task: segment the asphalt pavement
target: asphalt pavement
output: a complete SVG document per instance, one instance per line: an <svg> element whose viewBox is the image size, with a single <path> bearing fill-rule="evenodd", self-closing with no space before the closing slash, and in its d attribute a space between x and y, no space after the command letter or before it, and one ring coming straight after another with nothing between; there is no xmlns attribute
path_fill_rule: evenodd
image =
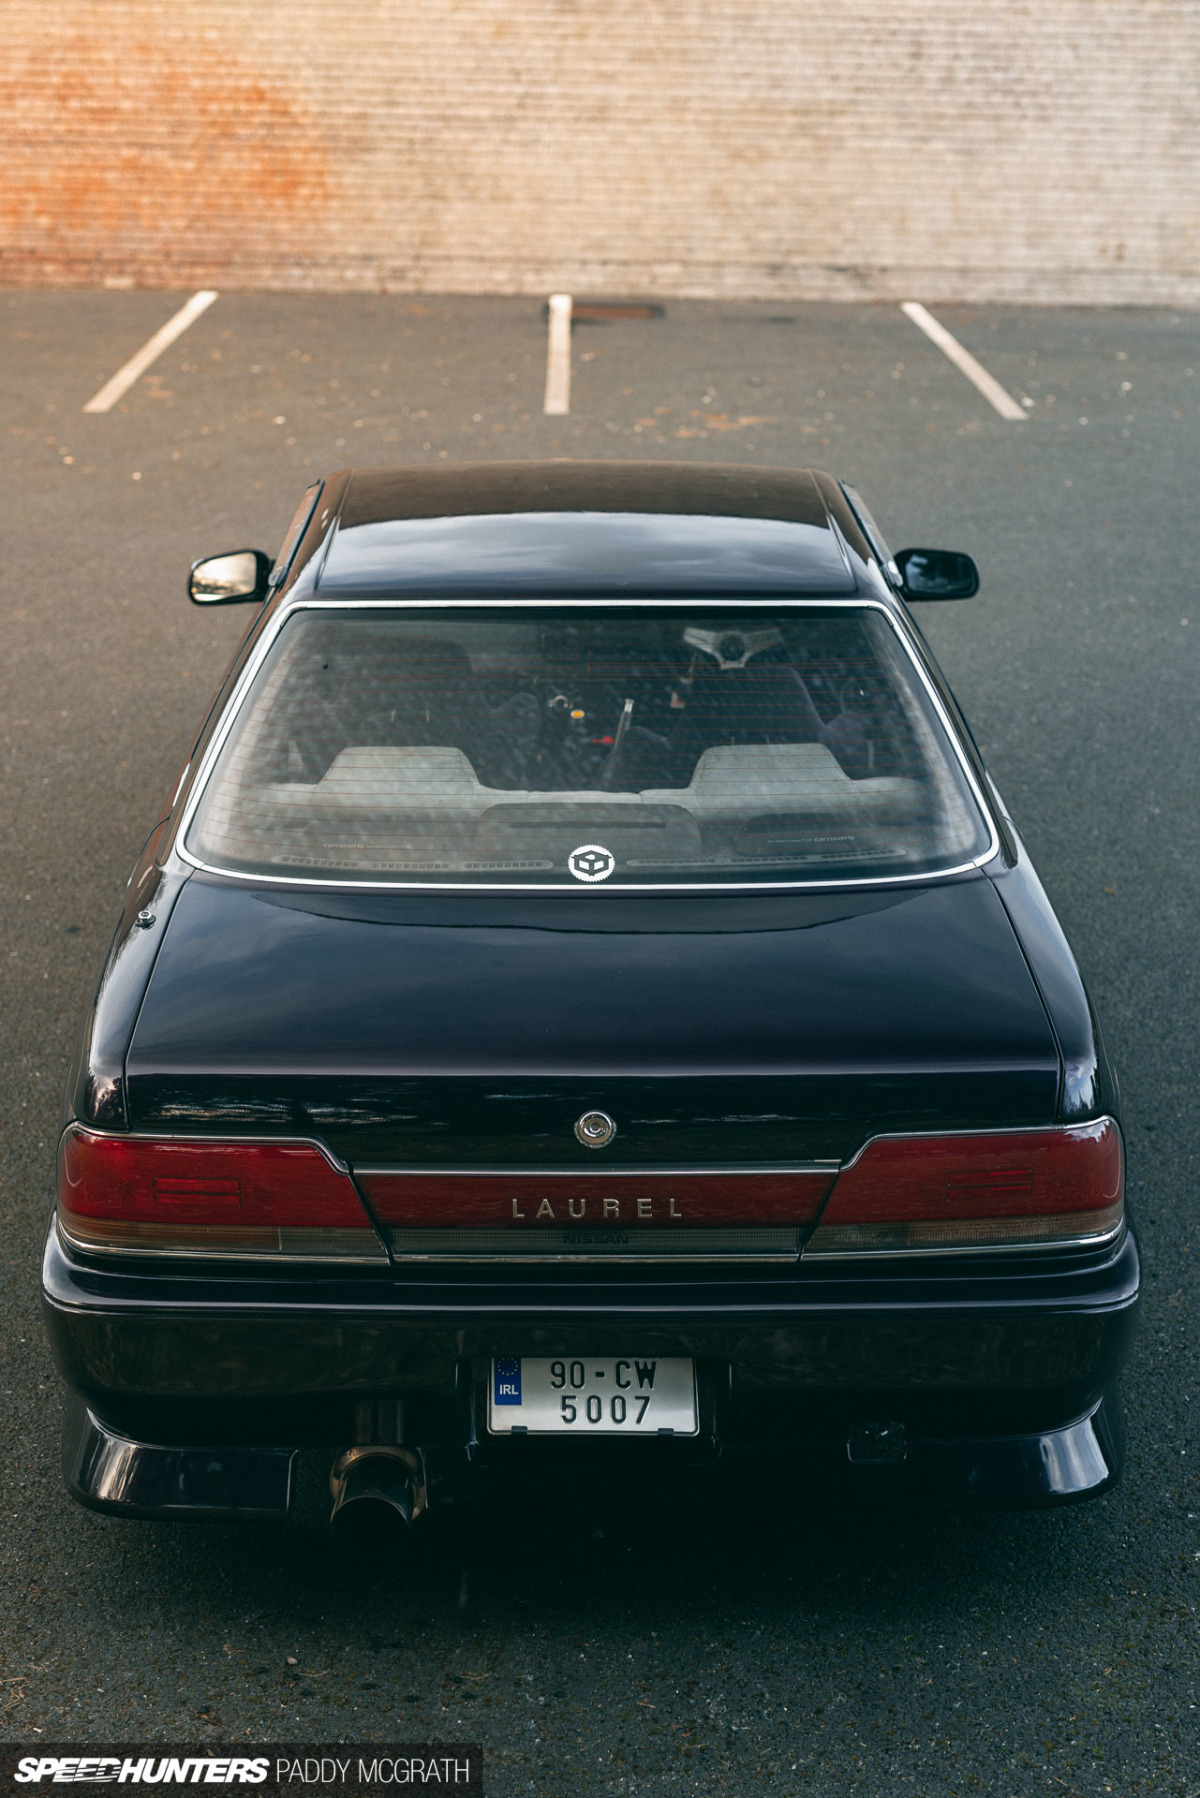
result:
<svg viewBox="0 0 1200 1798"><path fill-rule="evenodd" d="M546 321L533 300L223 294L108 414L82 407L188 296L108 292L0 292L0 441L5 491L0 592L2 990L0 1365L0 1737L23 1741L481 1741L489 1798L693 1793L1121 1798L1200 1794L1200 1430L1197 1044L1200 314L1171 311L933 308L1028 414L1006 421L897 307L668 302L663 316L576 324L569 414L545 417ZM126 874L180 766L246 619L188 606L183 581L195 556L248 545L274 550L305 484L341 466L551 455L821 466L859 486L892 544L961 546L979 559L984 591L968 605L925 608L927 628L1075 946L1123 1081L1131 1186L1148 1266L1142 1336L1125 1388L1131 1447L1125 1483L1104 1500L1056 1514L928 1517L827 1509L811 1492L735 1484L726 1499L649 1485L567 1501L529 1488L497 1511L446 1517L409 1564L354 1570L312 1535L115 1522L75 1508L57 1469L62 1394L40 1327L36 1281L67 1056L111 934Z"/></svg>

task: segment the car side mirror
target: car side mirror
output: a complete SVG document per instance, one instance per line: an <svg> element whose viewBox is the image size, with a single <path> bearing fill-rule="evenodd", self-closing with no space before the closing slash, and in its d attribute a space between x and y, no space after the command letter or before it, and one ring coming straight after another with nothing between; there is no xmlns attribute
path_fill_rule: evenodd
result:
<svg viewBox="0 0 1200 1798"><path fill-rule="evenodd" d="M910 548L897 553L895 560L900 572L903 596L910 601L946 601L970 598L978 592L980 583L977 566L973 559L965 553L934 549Z"/></svg>
<svg viewBox="0 0 1200 1798"><path fill-rule="evenodd" d="M258 550L241 550L203 559L193 564L189 575L188 592L193 604L208 605L259 602L265 600L269 591L269 579L273 565L271 557Z"/></svg>

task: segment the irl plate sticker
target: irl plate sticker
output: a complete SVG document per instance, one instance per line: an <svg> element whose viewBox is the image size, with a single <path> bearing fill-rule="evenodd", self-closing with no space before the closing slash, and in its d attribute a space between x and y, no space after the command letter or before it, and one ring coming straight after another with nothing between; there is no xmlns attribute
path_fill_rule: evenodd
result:
<svg viewBox="0 0 1200 1798"><path fill-rule="evenodd" d="M497 1406L522 1404L521 1375L521 1362L519 1358L505 1359L497 1359L493 1362L493 1403Z"/></svg>

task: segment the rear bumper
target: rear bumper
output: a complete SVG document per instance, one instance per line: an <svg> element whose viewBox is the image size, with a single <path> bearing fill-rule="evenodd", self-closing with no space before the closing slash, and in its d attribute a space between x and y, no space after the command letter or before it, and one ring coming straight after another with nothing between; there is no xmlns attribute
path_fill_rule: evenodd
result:
<svg viewBox="0 0 1200 1798"><path fill-rule="evenodd" d="M876 1503L974 1508L1049 1508L1101 1495L1116 1483L1124 1464L1124 1427L1118 1399L1112 1392L1083 1417L1061 1428L1018 1435L910 1439L894 1460L873 1463L856 1461L843 1445L826 1441L793 1445L773 1457L776 1475L794 1476L798 1492ZM286 1521L292 1508L300 1450L278 1447L183 1446L138 1442L105 1425L77 1396L68 1407L63 1444L63 1472L72 1497L89 1508L122 1517L173 1521ZM486 1458L480 1466L464 1451L426 1457L438 1469L432 1495L443 1502L477 1496L497 1467ZM500 1470L545 1473L547 1459L523 1462L520 1445L506 1444L498 1457ZM744 1487L746 1463L738 1459L738 1481ZM653 1464L646 1458L639 1471L646 1478ZM713 1462L708 1471L717 1478L722 1470Z"/></svg>
<svg viewBox="0 0 1200 1798"><path fill-rule="evenodd" d="M491 1355L683 1354L695 1357L715 1393L712 1430L691 1452L801 1455L808 1469L860 1489L1005 1503L1045 1503L1103 1490L1120 1471L1120 1433L1111 1393L1136 1331L1139 1265L1132 1233L1105 1258L928 1275L834 1272L756 1280L555 1280L401 1284L393 1276L323 1279L116 1271L70 1259L52 1228L42 1269L46 1320L58 1367L79 1401L68 1433L69 1483L82 1501L154 1515L180 1514L179 1508L119 1493L196 1489L186 1449L203 1450L208 1464L242 1468L216 1512L250 1514L281 1514L280 1481L292 1450L354 1443L367 1400L404 1399L407 1439L464 1454L482 1369ZM902 1423L908 1445L902 1465L849 1463L847 1438L864 1420ZM504 1451L480 1428L476 1465L499 1464ZM517 1451L530 1464L557 1445L529 1442ZM182 1514L214 1513L208 1500L183 1504ZM130 1446L97 1449L101 1437Z"/></svg>

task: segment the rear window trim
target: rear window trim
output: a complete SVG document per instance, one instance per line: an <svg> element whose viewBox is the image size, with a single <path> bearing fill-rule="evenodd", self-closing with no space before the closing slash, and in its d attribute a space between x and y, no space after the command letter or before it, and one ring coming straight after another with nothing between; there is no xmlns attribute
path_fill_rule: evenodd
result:
<svg viewBox="0 0 1200 1798"><path fill-rule="evenodd" d="M978 871L999 855L1002 841L992 806L975 773L958 732L897 606L864 594L796 597L741 592L722 597L618 596L603 600L577 597L485 598L437 597L323 598L308 596L283 604L249 656L198 768L174 836L173 854L191 869L240 885L348 891L454 892L504 894L578 895L581 900L611 892L623 895L856 890L925 884ZM606 882L602 888L513 882L368 880L234 870L204 861L186 847L186 836L225 742L243 706L259 670L287 622L302 611L524 610L669 609L727 612L731 605L778 610L870 610L882 614L900 643L939 722L990 837L987 846L977 857L950 866L915 874L829 878L811 880L630 883Z"/></svg>

